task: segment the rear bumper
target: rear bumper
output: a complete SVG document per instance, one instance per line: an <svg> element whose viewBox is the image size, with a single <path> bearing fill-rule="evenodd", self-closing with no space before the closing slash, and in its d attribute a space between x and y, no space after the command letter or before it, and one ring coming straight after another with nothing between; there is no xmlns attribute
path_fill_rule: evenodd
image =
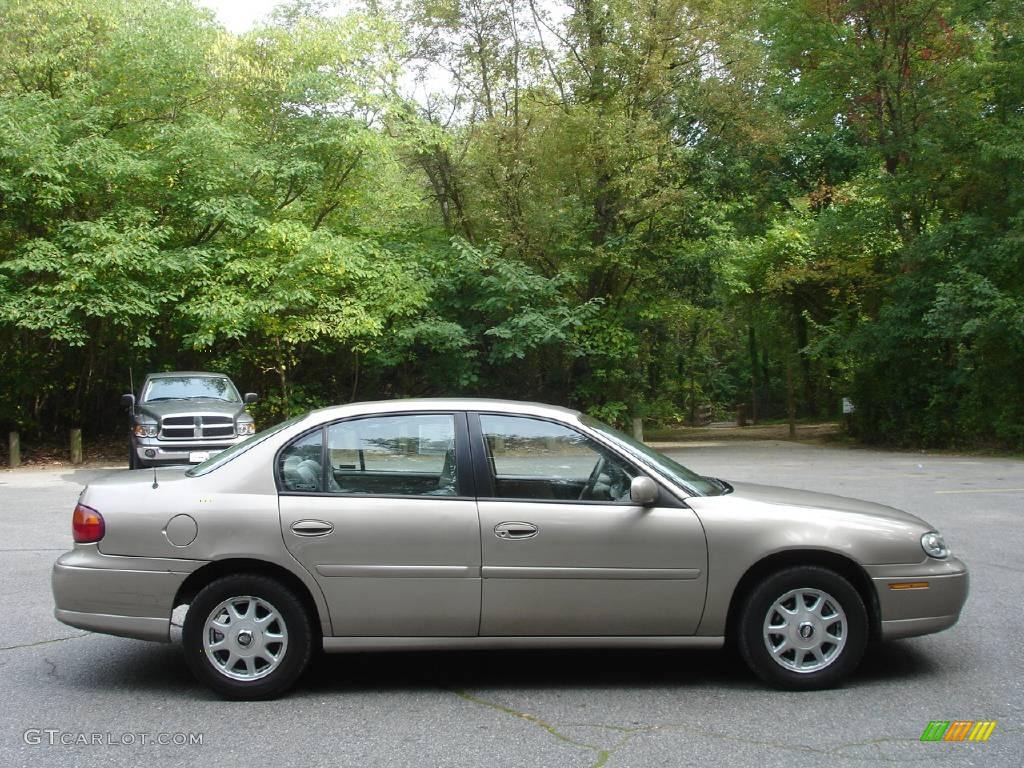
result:
<svg viewBox="0 0 1024 768"><path fill-rule="evenodd" d="M69 626L95 632L130 638L162 642L169 642L170 618L124 616L120 615L78 612L56 608L54 614L56 619Z"/></svg>
<svg viewBox="0 0 1024 768"><path fill-rule="evenodd" d="M879 600L881 638L892 639L930 634L949 628L957 622L969 591L969 576L965 563L955 558L951 557L942 561L930 559L916 566L894 565L868 567Z"/></svg>
<svg viewBox="0 0 1024 768"><path fill-rule="evenodd" d="M148 640L169 641L170 615L178 589L191 572L203 565L203 561L111 556L101 554L95 545L76 545L75 549L62 555L53 566L52 587L55 605L54 615L59 621L77 628L114 635Z"/></svg>

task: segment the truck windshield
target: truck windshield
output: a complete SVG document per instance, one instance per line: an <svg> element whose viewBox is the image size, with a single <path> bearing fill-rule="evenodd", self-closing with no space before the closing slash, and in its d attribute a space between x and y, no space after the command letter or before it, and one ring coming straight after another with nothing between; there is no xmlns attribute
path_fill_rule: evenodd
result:
<svg viewBox="0 0 1024 768"><path fill-rule="evenodd" d="M174 376L156 378L149 380L142 397L142 402L150 402L170 400L211 399L234 403L239 403L241 399L234 385L227 377L217 376Z"/></svg>

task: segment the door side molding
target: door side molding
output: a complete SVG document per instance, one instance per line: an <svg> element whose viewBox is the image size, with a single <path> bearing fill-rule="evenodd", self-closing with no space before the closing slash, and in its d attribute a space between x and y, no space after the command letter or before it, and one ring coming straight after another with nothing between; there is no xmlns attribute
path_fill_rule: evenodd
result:
<svg viewBox="0 0 1024 768"><path fill-rule="evenodd" d="M695 580L700 578L702 571L698 569L640 568L569 567L501 566L482 566L482 576L486 579L573 579L632 580Z"/></svg>

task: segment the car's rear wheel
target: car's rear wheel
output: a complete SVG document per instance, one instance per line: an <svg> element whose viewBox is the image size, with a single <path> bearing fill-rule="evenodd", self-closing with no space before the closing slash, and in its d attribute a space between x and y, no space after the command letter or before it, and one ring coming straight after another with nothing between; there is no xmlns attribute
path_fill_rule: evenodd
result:
<svg viewBox="0 0 1024 768"><path fill-rule="evenodd" d="M760 678L771 684L793 690L813 690L835 686L852 672L862 659L868 638L868 621L866 608L860 595L847 579L832 570L816 566L798 566L778 571L753 588L742 605L739 617L737 643L741 654L748 665Z"/></svg>
<svg viewBox="0 0 1024 768"><path fill-rule="evenodd" d="M257 574L236 574L217 579L202 589L192 602L186 615L182 637L188 665L197 678L225 697L237 699L264 699L279 696L294 684L308 665L312 650L314 632L309 614L294 592L276 580Z"/></svg>

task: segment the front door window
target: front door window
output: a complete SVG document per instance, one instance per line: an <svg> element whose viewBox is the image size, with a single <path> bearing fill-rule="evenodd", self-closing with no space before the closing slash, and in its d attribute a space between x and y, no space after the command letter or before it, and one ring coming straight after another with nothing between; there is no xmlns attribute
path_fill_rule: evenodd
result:
<svg viewBox="0 0 1024 768"><path fill-rule="evenodd" d="M481 414L480 418L493 488L493 498L629 503L630 482L637 471L587 436L566 426L548 421L526 417Z"/></svg>

